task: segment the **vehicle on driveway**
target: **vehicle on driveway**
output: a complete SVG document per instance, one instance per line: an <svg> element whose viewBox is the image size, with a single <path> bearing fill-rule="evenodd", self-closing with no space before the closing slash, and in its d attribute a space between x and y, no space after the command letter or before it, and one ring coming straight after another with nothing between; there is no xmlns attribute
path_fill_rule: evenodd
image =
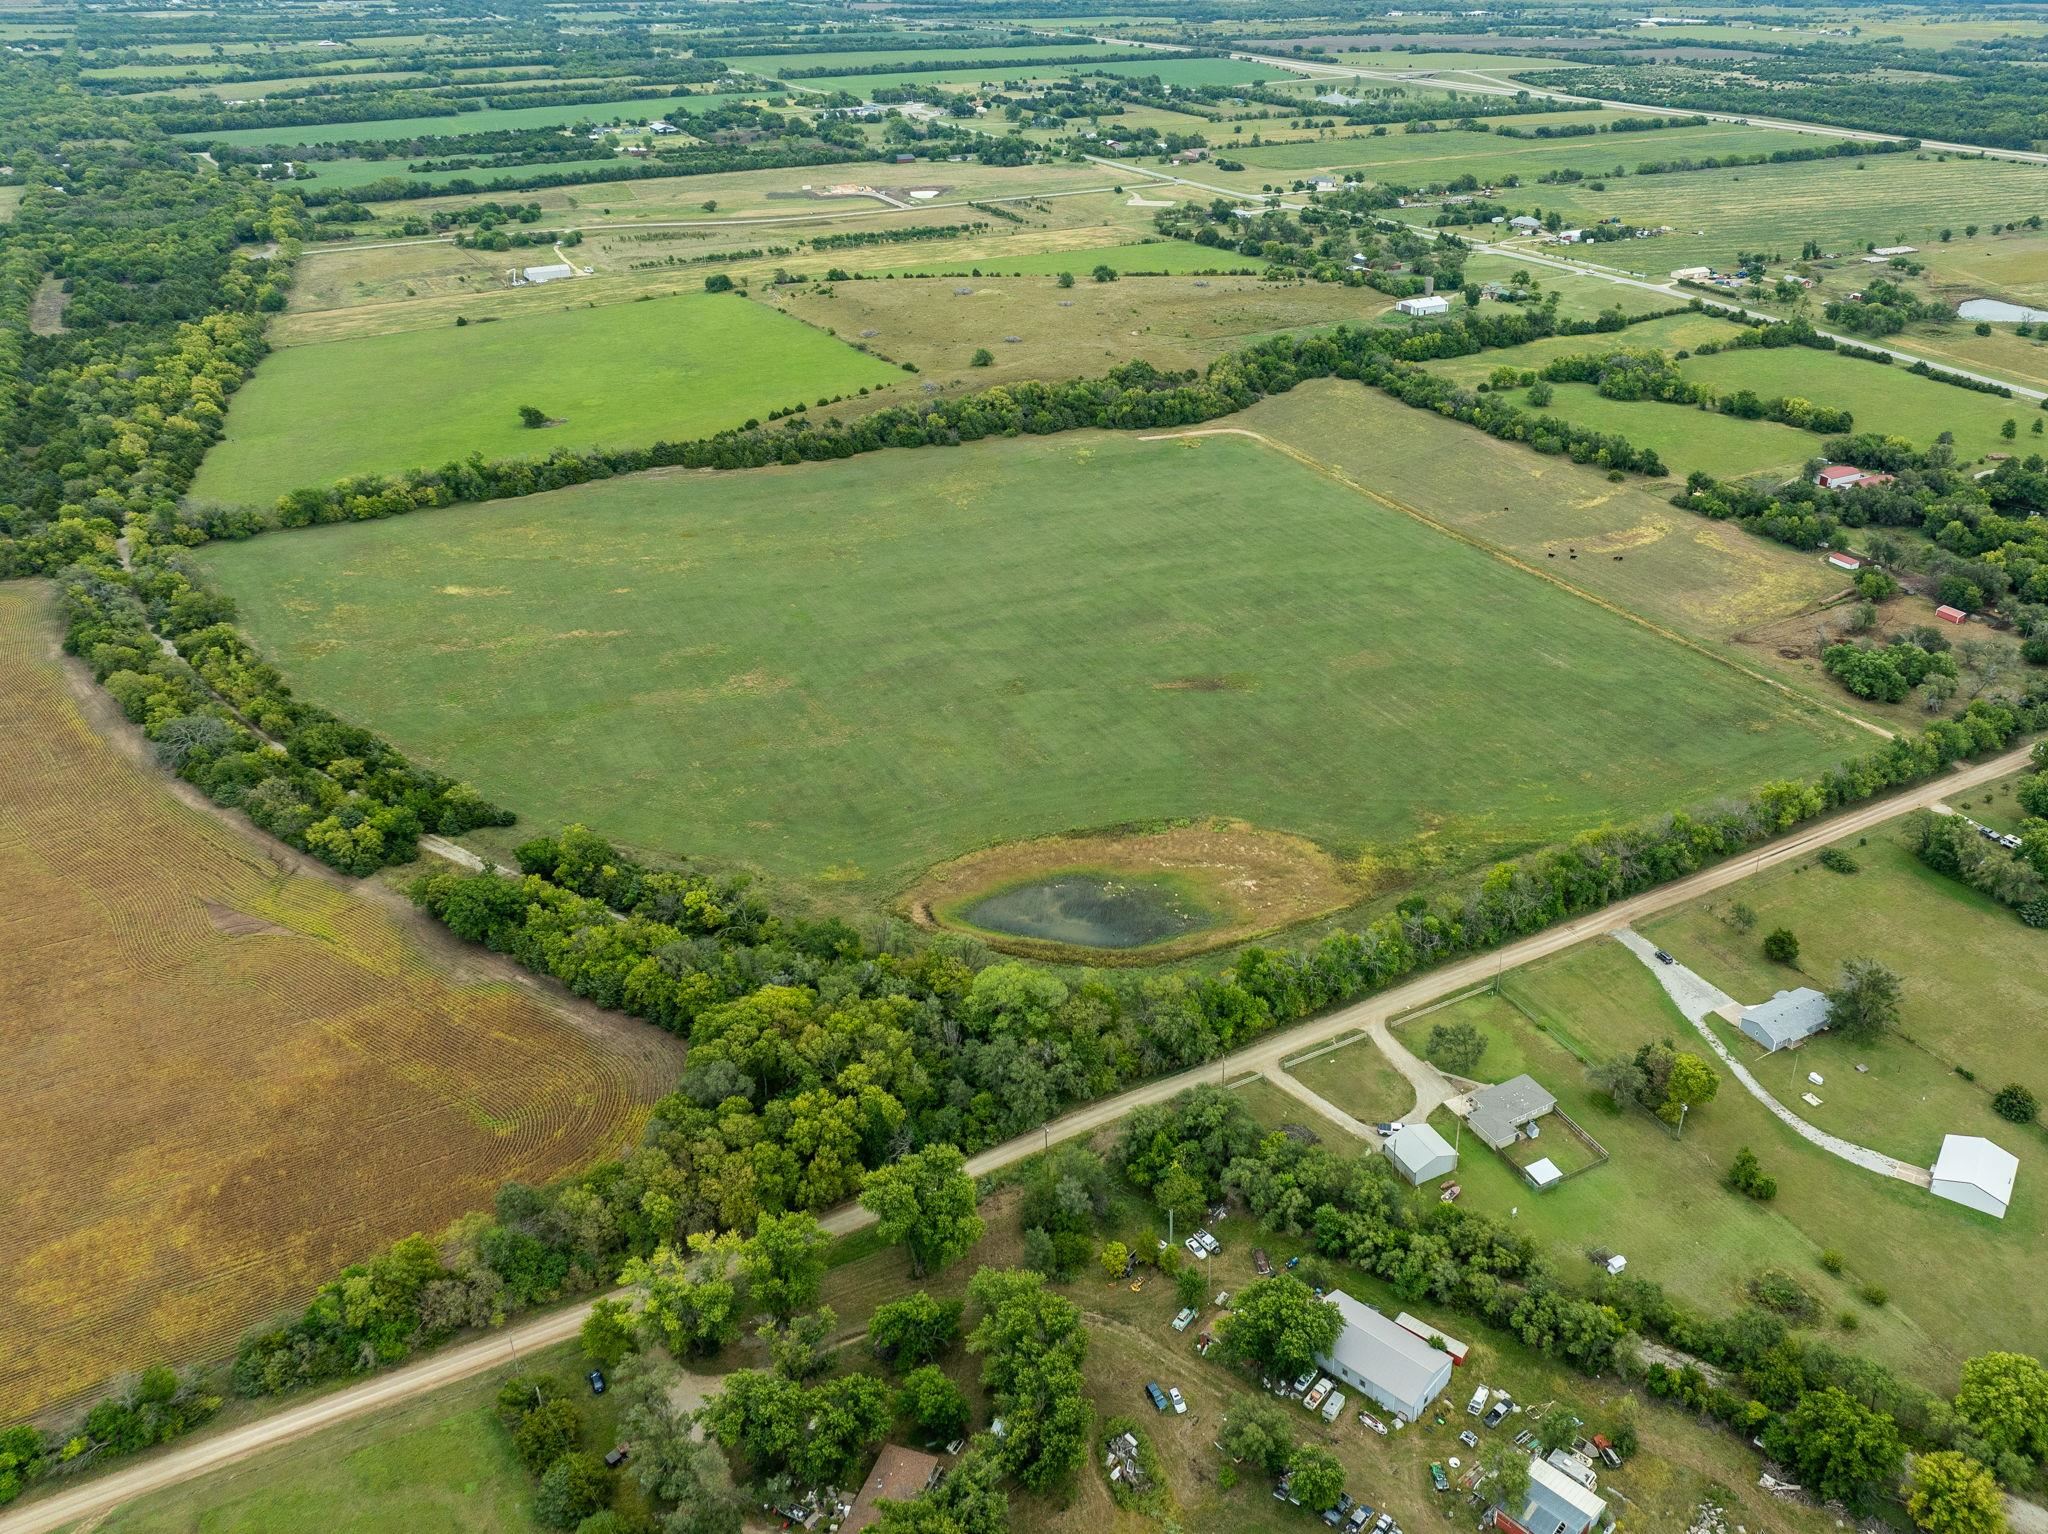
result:
<svg viewBox="0 0 2048 1534"><path fill-rule="evenodd" d="M1675 958L1664 950L1660 948L1654 951L1654 955L1658 962L1667 965L1675 965Z"/></svg>

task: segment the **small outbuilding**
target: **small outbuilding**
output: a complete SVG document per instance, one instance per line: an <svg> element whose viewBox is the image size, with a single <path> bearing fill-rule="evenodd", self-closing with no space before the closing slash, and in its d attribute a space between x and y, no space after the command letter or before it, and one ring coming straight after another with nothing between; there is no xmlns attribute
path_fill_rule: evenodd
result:
<svg viewBox="0 0 2048 1534"><path fill-rule="evenodd" d="M1841 570L1854 572L1863 569L1864 561L1855 555L1840 551L1833 551L1826 556L1826 562L1832 566Z"/></svg>
<svg viewBox="0 0 2048 1534"><path fill-rule="evenodd" d="M530 266L523 269L520 275L520 282L531 284L539 284L569 278L575 275L575 268L565 262L542 265Z"/></svg>
<svg viewBox="0 0 2048 1534"><path fill-rule="evenodd" d="M1403 1178L1416 1186L1454 1171L1457 1164L1457 1153L1435 1128L1425 1123L1407 1124L1383 1141L1382 1150Z"/></svg>
<svg viewBox="0 0 2048 1534"><path fill-rule="evenodd" d="M1398 312L1414 317L1439 317L1449 313L1449 300L1439 295L1426 294L1399 300L1395 306Z"/></svg>
<svg viewBox="0 0 2048 1534"><path fill-rule="evenodd" d="M1403 1312L1396 1316L1396 1324L1433 1346L1440 1345L1455 1367L1463 1364L1469 1352L1467 1344L1445 1333L1409 1313Z"/></svg>
<svg viewBox="0 0 2048 1534"><path fill-rule="evenodd" d="M1549 1157L1542 1157L1522 1169L1526 1180L1536 1191L1546 1191L1563 1181L1563 1173Z"/></svg>
<svg viewBox="0 0 2048 1534"><path fill-rule="evenodd" d="M1930 1191L1938 1197L2002 1218L2006 1215L2015 1183L2018 1166L2017 1157L1984 1137L1945 1135L1939 1155L1931 1171Z"/></svg>
<svg viewBox="0 0 2048 1534"><path fill-rule="evenodd" d="M1814 483L1822 489L1839 490L1853 488L1872 482L1877 478L1868 471L1853 465L1834 464L1825 466L1815 474Z"/></svg>
<svg viewBox="0 0 2048 1534"><path fill-rule="evenodd" d="M1936 616L1943 621L1957 625L1965 624L1968 620L1969 613L1952 605L1944 604L1936 608Z"/></svg>
<svg viewBox="0 0 2048 1534"><path fill-rule="evenodd" d="M1826 995L1809 986L1777 992L1769 1001L1743 1009L1739 1025L1741 1031L1769 1052L1799 1044L1826 1027L1829 1004Z"/></svg>
<svg viewBox="0 0 2048 1534"><path fill-rule="evenodd" d="M1547 1459L1536 1456L1530 1461L1528 1487L1517 1523L1532 1534L1584 1534L1602 1524L1607 1514L1607 1505L1594 1489L1560 1470Z"/></svg>

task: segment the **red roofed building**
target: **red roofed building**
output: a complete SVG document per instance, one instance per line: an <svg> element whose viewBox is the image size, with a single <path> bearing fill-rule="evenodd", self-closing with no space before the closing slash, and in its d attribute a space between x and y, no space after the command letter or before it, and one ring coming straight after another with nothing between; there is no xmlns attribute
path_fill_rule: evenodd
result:
<svg viewBox="0 0 2048 1534"><path fill-rule="evenodd" d="M1821 488L1832 490L1841 490L1891 482L1893 478L1890 474L1865 470L1851 465L1827 465L1815 474L1814 483Z"/></svg>
<svg viewBox="0 0 2048 1534"><path fill-rule="evenodd" d="M1936 616L1946 622L1959 625L1966 623L1969 615L1963 610L1950 605L1943 605L1936 608Z"/></svg>

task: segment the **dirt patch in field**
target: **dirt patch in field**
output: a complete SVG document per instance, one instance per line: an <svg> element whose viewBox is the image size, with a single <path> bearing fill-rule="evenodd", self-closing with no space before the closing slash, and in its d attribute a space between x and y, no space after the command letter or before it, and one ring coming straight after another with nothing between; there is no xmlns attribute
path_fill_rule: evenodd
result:
<svg viewBox="0 0 2048 1534"><path fill-rule="evenodd" d="M212 901L202 900L201 904L213 926L221 932L231 936L250 936L288 933L289 929L248 913Z"/></svg>
<svg viewBox="0 0 2048 1534"><path fill-rule="evenodd" d="M1066 834L988 848L931 869L898 900L898 909L924 928L973 931L1002 951L1055 961L1129 965L1155 964L1278 930L1355 903L1361 893L1330 855L1309 840L1236 821L1215 820L1167 829ZM960 910L996 891L1062 873L1076 871L1178 879L1192 885L1223 921L1169 942L1128 950L1088 948L987 932L959 919Z"/></svg>
<svg viewBox="0 0 2048 1534"><path fill-rule="evenodd" d="M33 334L49 336L65 333L67 327L63 324L62 317L70 296L56 277L46 276L38 287L31 301L27 326Z"/></svg>

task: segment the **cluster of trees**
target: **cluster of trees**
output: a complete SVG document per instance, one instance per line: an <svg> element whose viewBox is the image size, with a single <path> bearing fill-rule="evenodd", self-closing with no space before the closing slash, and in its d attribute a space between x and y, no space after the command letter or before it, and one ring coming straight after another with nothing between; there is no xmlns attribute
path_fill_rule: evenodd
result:
<svg viewBox="0 0 2048 1534"><path fill-rule="evenodd" d="M1847 140L1818 147L1781 149L1769 152L1735 153L1724 155L1689 156L1643 162L1636 167L1635 175L1652 175L1757 165L1791 163L1836 158L1852 158L1918 150L1918 140L1864 141ZM1706 119L1690 119L1701 123Z"/></svg>
<svg viewBox="0 0 2048 1534"><path fill-rule="evenodd" d="M1595 1088L1617 1104L1639 1106L1671 1125L1680 1125L1689 1109L1712 1101L1718 1090L1719 1076L1698 1054L1678 1050L1664 1039L1642 1045L1631 1055L1619 1055L1595 1068L1588 1075Z"/></svg>
<svg viewBox="0 0 2048 1534"><path fill-rule="evenodd" d="M462 784L414 766L384 741L294 697L275 670L259 659L232 626L233 608L226 598L196 589L182 571L145 559L132 574L110 564L72 567L61 586L67 650L79 656L151 743L165 766L224 806L239 809L263 829L345 873L362 875L415 858L419 836L510 823L512 817ZM167 656L158 642L159 632L174 640L178 653Z"/></svg>
<svg viewBox="0 0 2048 1534"><path fill-rule="evenodd" d="M1881 278L1873 280L1863 291L1860 298L1830 301L1823 311L1828 322L1856 334L1875 337L1897 334L1913 321L1949 318L1950 310L1939 303L1921 301L1897 283Z"/></svg>
<svg viewBox="0 0 2048 1534"><path fill-rule="evenodd" d="M496 1395L496 1416L510 1438L522 1465L539 1481L533 1511L537 1522L552 1530L577 1530L584 1520L609 1506L612 1499L612 1475L601 1455L586 1448L583 1414L568 1390L553 1375L537 1374L507 1378Z"/></svg>
<svg viewBox="0 0 2048 1534"><path fill-rule="evenodd" d="M14 1500L29 1486L49 1475L79 1472L172 1440L209 1421L222 1404L220 1398L205 1391L195 1377L182 1376L169 1367L157 1366L143 1371L131 1387L95 1401L71 1426L55 1434L26 1423L0 1429L0 1507Z"/></svg>
<svg viewBox="0 0 2048 1534"><path fill-rule="evenodd" d="M1959 674L1954 657L1946 651L1931 651L1914 642L1910 635L1900 634L1883 646L1846 642L1826 646L1822 656L1823 668L1855 696L1894 704L1907 698L1912 690L1936 675L1953 680Z"/></svg>
<svg viewBox="0 0 2048 1534"><path fill-rule="evenodd" d="M1931 868L1965 883L2016 911L2031 926L2048 927L2048 822L2037 810L2024 829L2021 849L2014 851L1979 835L1961 816L1917 815L1911 826L1917 855Z"/></svg>

